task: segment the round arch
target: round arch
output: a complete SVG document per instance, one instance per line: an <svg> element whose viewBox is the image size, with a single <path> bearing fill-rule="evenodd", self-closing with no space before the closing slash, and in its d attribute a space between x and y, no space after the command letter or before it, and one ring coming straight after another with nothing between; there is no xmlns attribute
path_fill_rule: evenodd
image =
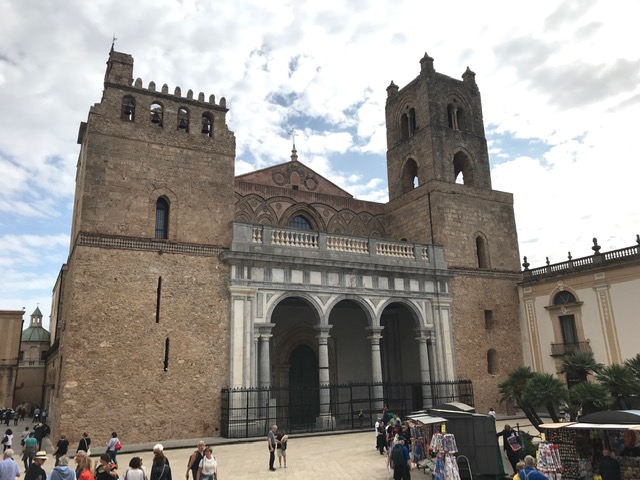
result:
<svg viewBox="0 0 640 480"><path fill-rule="evenodd" d="M299 298L307 302L314 313L316 321L316 325L326 325L328 324L322 308L318 300L311 295L304 292L288 291L290 292L284 292L270 299L265 318L267 322L272 322L273 313L277 306L285 300L291 298Z"/></svg>
<svg viewBox="0 0 640 480"><path fill-rule="evenodd" d="M390 305L396 303L405 306L408 310L414 323L416 328L422 327L426 327L427 325L426 319L424 319L420 311L416 305L408 300L400 298L392 297L381 303L378 307L377 315L375 317L376 325L372 326L380 326L381 317L385 309Z"/></svg>
<svg viewBox="0 0 640 480"><path fill-rule="evenodd" d="M360 297L355 295L343 295L338 296L333 299L327 304L325 308L326 314L326 319L330 318L331 313L335 306L339 303L343 301L352 301L358 305L362 308L367 318L368 324L370 326L374 326L374 319L376 318L376 314L373 309L371 305L367 301Z"/></svg>

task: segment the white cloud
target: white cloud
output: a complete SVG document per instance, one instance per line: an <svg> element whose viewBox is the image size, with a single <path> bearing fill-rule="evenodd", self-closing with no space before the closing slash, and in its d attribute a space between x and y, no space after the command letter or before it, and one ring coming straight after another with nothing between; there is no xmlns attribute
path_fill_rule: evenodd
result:
<svg viewBox="0 0 640 480"><path fill-rule="evenodd" d="M88 108L100 99L105 65L114 30L118 38L116 49L135 56L134 76L161 84L225 98L230 109L227 120L237 139L236 174L289 160L291 147L290 128L298 130L297 144L299 159L361 199L386 200L384 179L386 142L384 110L388 82L404 86L419 74L419 60L428 50L438 71L458 79L467 65L476 72L483 101L484 121L501 139L491 143L494 188L514 192L522 252L540 264L546 255L561 261L569 248L578 256L588 254L592 235L602 240L603 249L628 246L640 229L635 199L638 156L633 148L635 113L640 102L638 34L635 23L640 7L633 0L620 0L614 8L603 0L556 2L548 5L497 0L489 10L484 3L470 0L426 5L407 0L305 1L290 3L245 0L222 2L157 0L139 2L134 9L124 0L44 3L31 0L0 1L0 123L0 242L5 241L24 262L23 274L53 279L65 258L68 232L78 149L76 142L79 123L87 118ZM53 238L57 249L47 272L37 272L38 248L54 255L47 245L30 246L24 234ZM544 146L544 153L513 152L514 138ZM27 245L8 243L11 234ZM0 261L11 262L11 255L3 255Z"/></svg>

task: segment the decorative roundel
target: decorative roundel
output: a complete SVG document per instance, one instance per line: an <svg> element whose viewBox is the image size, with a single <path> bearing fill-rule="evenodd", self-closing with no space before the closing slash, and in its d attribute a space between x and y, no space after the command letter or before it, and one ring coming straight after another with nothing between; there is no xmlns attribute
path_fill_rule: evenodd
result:
<svg viewBox="0 0 640 480"><path fill-rule="evenodd" d="M313 191L317 189L318 185L318 181L313 177L306 177L304 181L305 188L310 191Z"/></svg>
<svg viewBox="0 0 640 480"><path fill-rule="evenodd" d="M287 180L282 172L277 172L272 175L272 179L276 184L281 186L285 184Z"/></svg>

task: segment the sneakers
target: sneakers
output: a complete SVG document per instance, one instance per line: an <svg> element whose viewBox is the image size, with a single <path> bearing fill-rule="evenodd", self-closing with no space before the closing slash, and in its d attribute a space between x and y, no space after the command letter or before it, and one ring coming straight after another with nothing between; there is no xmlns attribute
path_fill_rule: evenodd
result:
<svg viewBox="0 0 640 480"><path fill-rule="evenodd" d="M276 469L272 467L270 467L269 470L272 471L276 471Z"/></svg>

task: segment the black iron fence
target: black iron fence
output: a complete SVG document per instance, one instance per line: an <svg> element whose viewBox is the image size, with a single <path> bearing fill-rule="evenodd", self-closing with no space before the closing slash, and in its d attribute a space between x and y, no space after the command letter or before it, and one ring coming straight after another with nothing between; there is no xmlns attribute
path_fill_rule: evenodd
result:
<svg viewBox="0 0 640 480"><path fill-rule="evenodd" d="M418 383L353 383L323 387L281 387L222 389L221 434L227 438L245 438L265 435L271 425L276 424L288 433L296 433L358 429L372 426L381 413L382 406L386 404L390 410L404 416L411 412L448 402L457 401L474 406L473 389L471 380L448 382Z"/></svg>

